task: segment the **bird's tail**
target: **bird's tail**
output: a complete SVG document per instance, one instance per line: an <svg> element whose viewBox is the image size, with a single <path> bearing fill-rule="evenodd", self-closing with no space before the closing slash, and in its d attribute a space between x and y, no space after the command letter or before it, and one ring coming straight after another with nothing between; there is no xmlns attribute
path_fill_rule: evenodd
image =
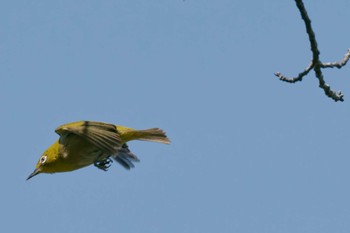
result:
<svg viewBox="0 0 350 233"><path fill-rule="evenodd" d="M120 134L121 139L125 142L133 140L139 140L155 142L167 144L171 143L170 142L170 141L163 130L158 128L154 128L143 130L137 130L130 128L122 126L117 126L117 130Z"/></svg>

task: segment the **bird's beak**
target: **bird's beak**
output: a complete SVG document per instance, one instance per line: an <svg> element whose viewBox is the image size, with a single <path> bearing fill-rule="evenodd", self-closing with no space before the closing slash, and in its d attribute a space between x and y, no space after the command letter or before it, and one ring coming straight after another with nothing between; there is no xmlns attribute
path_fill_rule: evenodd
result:
<svg viewBox="0 0 350 233"><path fill-rule="evenodd" d="M28 177L26 180L28 180L33 177L37 175L41 172L40 168L36 168Z"/></svg>

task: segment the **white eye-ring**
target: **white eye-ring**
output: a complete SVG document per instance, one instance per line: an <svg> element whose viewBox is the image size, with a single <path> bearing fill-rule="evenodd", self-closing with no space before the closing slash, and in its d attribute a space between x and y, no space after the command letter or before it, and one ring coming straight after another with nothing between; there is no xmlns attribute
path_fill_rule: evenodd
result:
<svg viewBox="0 0 350 233"><path fill-rule="evenodd" d="M40 159L40 163L43 164L46 162L47 158L46 154L45 156L44 154Z"/></svg>

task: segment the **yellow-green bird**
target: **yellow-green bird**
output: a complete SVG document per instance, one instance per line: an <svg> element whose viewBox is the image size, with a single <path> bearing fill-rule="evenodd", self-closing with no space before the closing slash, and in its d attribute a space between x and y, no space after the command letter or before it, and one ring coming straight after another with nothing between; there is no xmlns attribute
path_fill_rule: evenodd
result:
<svg viewBox="0 0 350 233"><path fill-rule="evenodd" d="M127 169L134 167L133 162L140 161L128 148L127 142L133 140L141 140L169 144L170 142L164 131L158 128L154 128L143 130L137 130L123 126L115 125L106 123L90 121L81 121L61 125L54 131L61 137L45 151L37 163L35 169L29 176L27 180L40 173L47 173L66 172L76 170L93 164L100 169L106 171L110 166L113 159Z"/></svg>

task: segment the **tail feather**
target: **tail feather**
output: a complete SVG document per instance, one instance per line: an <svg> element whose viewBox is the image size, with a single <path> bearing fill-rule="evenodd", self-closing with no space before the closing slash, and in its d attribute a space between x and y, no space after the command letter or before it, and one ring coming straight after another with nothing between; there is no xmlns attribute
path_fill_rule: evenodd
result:
<svg viewBox="0 0 350 233"><path fill-rule="evenodd" d="M171 143L170 142L170 141L163 130L158 128L153 128L144 130L140 130L128 129L120 130L117 128L123 141L126 142L132 140L139 140L155 142L167 144Z"/></svg>

